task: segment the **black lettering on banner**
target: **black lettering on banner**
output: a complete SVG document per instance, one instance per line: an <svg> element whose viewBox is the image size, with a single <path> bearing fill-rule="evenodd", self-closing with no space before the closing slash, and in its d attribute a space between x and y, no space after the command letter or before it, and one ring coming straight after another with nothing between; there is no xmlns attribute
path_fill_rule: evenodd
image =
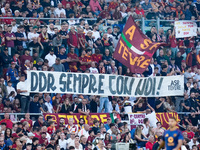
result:
<svg viewBox="0 0 200 150"><path fill-rule="evenodd" d="M99 75L99 83L98 90L98 94L103 94L105 92L103 91L105 90L101 89L103 85L103 81L101 81L105 78L104 75Z"/></svg>
<svg viewBox="0 0 200 150"><path fill-rule="evenodd" d="M38 85L38 76L36 72L31 72L31 91L33 92L37 89Z"/></svg>
<svg viewBox="0 0 200 150"><path fill-rule="evenodd" d="M64 88L60 87L61 92L65 92L66 90L66 81L63 81L63 78L67 77L66 76L65 72L64 74L63 72L60 76L59 80L59 84L64 86L62 87Z"/></svg>
<svg viewBox="0 0 200 150"><path fill-rule="evenodd" d="M151 93L152 87L152 78L148 78L147 81L146 86L144 91L144 95L147 96Z"/></svg>
<svg viewBox="0 0 200 150"><path fill-rule="evenodd" d="M111 93L112 94L116 94L116 90L114 90L112 89L113 85L112 84L112 80L116 78L116 76L109 76L109 89Z"/></svg>
<svg viewBox="0 0 200 150"><path fill-rule="evenodd" d="M156 82L156 78L153 78L153 82L152 91L152 95L155 95L155 90Z"/></svg>
<svg viewBox="0 0 200 150"><path fill-rule="evenodd" d="M172 80L170 84L169 86L168 84L168 90L181 90L181 88L180 81L178 80Z"/></svg>
<svg viewBox="0 0 200 150"><path fill-rule="evenodd" d="M89 81L89 77L87 75L83 74L82 78L83 76L82 85L82 93L84 93L84 89L88 86Z"/></svg>
<svg viewBox="0 0 200 150"><path fill-rule="evenodd" d="M97 88L95 88L96 83L96 79L94 75L90 75L90 79L89 88L89 93L91 93L91 90L94 94L97 90Z"/></svg>
<svg viewBox="0 0 200 150"><path fill-rule="evenodd" d="M144 89L146 84L146 79L140 79L135 92L135 95L143 95ZM141 85L142 85L142 88ZM144 81L142 82L142 81ZM142 84L143 84L143 85Z"/></svg>
<svg viewBox="0 0 200 150"><path fill-rule="evenodd" d="M39 92L42 92L46 89L47 85L47 79L45 73L41 72L39 72ZM42 85L43 83L43 87ZM43 81L43 82L42 83L42 81Z"/></svg>
<svg viewBox="0 0 200 150"><path fill-rule="evenodd" d="M73 74L69 73L67 75L67 92L72 92L72 88L70 88L70 84L72 83L70 77L71 79L72 75Z"/></svg>
<svg viewBox="0 0 200 150"><path fill-rule="evenodd" d="M77 88L76 83L77 81L79 84L78 89L78 93L81 93L81 74L79 74L77 75L79 76L75 76L78 74L74 74L73 75L73 80L74 78L73 85L73 90L76 94L76 86Z"/></svg>
<svg viewBox="0 0 200 150"><path fill-rule="evenodd" d="M117 90L117 94L122 94L124 86L123 80L124 81L122 76L118 76L117 79L116 84Z"/></svg>
<svg viewBox="0 0 200 150"><path fill-rule="evenodd" d="M163 80L163 78L161 76L159 83L157 90L159 90L155 93L158 95L159 95L159 91L161 87Z"/></svg>
<svg viewBox="0 0 200 150"><path fill-rule="evenodd" d="M48 80L47 89L48 93L50 90L55 91L56 90L56 86L54 86L55 80L55 79L52 73L48 73Z"/></svg>
<svg viewBox="0 0 200 150"><path fill-rule="evenodd" d="M127 84L129 77L125 77L124 86L124 94L132 95L131 94L131 93L134 81L135 81L135 78L131 78L130 84L129 85Z"/></svg>

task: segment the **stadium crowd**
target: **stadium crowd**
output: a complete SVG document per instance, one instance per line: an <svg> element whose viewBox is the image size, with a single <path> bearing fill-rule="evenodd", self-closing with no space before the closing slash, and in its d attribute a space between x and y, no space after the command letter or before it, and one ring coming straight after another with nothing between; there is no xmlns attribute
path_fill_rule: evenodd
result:
<svg viewBox="0 0 200 150"><path fill-rule="evenodd" d="M200 12L200 0L195 1L189 0L99 0L21 0L3 0L1 3L0 16L6 18L0 18L0 48L1 52L0 59L0 112L4 114L0 122L0 150L14 149L19 150L42 150L47 149L66 150L111 150L117 142L130 143L136 143L139 150L156 150L162 140L162 136L165 130L157 119L155 113L159 112L184 112L184 115L179 115L180 119L179 127L182 131L184 139L183 144L189 150L200 150L200 141L200 125L199 119L200 107L200 42L199 34L195 37L175 39L173 20L198 20ZM64 94L30 93L27 90L27 71L31 70L67 72L92 73L97 74L112 74L136 77L163 76L167 76L184 75L185 91L184 96L174 97L164 97L146 98L124 97L78 95L63 93ZM155 53L149 66L143 74L134 74L127 68L113 57L112 55L115 50L123 28L127 19L131 15L135 19L154 19L159 18L166 21L161 22L158 30L150 20L146 25L151 27L150 31L146 31L146 35L154 42L164 42L168 44L162 47ZM65 124L64 118L60 118L59 123L55 124L52 117L47 117L46 120L42 116L30 116L30 113L57 113L74 114L78 113L88 115L91 113L112 113L116 116L121 116L113 121L110 117L105 125L97 120L93 120L93 126L89 126L82 117L78 124L74 124L73 119L69 119L68 124ZM145 124L137 126L135 129L130 130L127 123L122 121L128 119L127 114L132 112L141 113L146 113L146 117L143 122ZM26 116L20 116L16 119L13 113L26 113ZM169 27L167 31L162 27ZM138 20L136 25L141 26ZM22 17L22 19L14 17Z"/></svg>

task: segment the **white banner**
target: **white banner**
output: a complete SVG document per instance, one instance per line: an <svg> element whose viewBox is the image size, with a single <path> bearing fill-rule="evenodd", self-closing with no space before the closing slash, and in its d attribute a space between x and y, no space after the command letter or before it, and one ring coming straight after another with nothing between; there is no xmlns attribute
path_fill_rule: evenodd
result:
<svg viewBox="0 0 200 150"><path fill-rule="evenodd" d="M175 30L176 38L182 38L186 37L197 36L197 24L195 22L191 21L184 20L186 21L175 21Z"/></svg>
<svg viewBox="0 0 200 150"><path fill-rule="evenodd" d="M29 85L27 85L28 91L34 93L38 92L45 93L70 93L74 94L95 95L121 96L144 97L150 97L171 96L176 96L184 94L184 76L176 76L158 77L138 78L123 76L108 74L97 74L75 73L56 72L40 71L29 71L27 78Z"/></svg>
<svg viewBox="0 0 200 150"><path fill-rule="evenodd" d="M145 118L146 114L138 113L134 113L132 114L128 114L129 116L129 124L132 125L140 125L144 124L143 121Z"/></svg>

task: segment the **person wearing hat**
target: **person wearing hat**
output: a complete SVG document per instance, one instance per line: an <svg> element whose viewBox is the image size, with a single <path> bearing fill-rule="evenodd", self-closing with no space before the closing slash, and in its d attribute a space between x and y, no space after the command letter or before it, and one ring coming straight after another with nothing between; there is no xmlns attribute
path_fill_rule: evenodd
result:
<svg viewBox="0 0 200 150"><path fill-rule="evenodd" d="M51 47L49 52L45 57L46 60L48 60L48 63L49 67L52 67L53 63L54 64L56 60L56 55L54 53L54 49L55 48Z"/></svg>
<svg viewBox="0 0 200 150"><path fill-rule="evenodd" d="M11 32L12 30L12 25L8 25L7 32L5 35L6 41L5 46L9 48L10 50L11 48L11 55L12 57L15 53L15 48L14 50L15 44L14 43L16 39L16 38L15 34Z"/></svg>
<svg viewBox="0 0 200 150"><path fill-rule="evenodd" d="M4 50L1 56L1 60L3 69L3 76L6 77L6 74L8 70L10 63L14 60L12 58L8 53L8 48L6 47L4 47Z"/></svg>
<svg viewBox="0 0 200 150"><path fill-rule="evenodd" d="M58 48L61 47L62 43L62 35L58 32L56 36L57 37L54 37L52 42L53 46Z"/></svg>
<svg viewBox="0 0 200 150"><path fill-rule="evenodd" d="M14 67L16 67L16 63L13 61L11 62L11 66L12 67L8 68L6 75L7 82L10 81L11 81L14 87L16 87L17 82L18 84L19 79L18 70Z"/></svg>
<svg viewBox="0 0 200 150"><path fill-rule="evenodd" d="M56 59L55 63L51 66L54 68L54 71L61 72L65 72L65 69L63 64L61 64L61 62L60 58L56 58Z"/></svg>
<svg viewBox="0 0 200 150"><path fill-rule="evenodd" d="M26 150L32 150L32 144L31 143L27 143L26 146Z"/></svg>

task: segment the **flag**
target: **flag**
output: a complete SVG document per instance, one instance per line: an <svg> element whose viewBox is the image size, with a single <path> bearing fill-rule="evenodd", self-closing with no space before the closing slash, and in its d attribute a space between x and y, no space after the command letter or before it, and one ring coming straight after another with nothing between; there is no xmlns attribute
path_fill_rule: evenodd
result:
<svg viewBox="0 0 200 150"><path fill-rule="evenodd" d="M161 46L165 44L166 43L159 43L153 42L145 35L142 32L139 28L135 23L132 17L133 16L130 16L127 21L120 38L118 42L117 46L114 53L114 58L116 59L124 65L128 67L132 73L143 73L149 65L151 61L151 59L156 50Z"/></svg>

